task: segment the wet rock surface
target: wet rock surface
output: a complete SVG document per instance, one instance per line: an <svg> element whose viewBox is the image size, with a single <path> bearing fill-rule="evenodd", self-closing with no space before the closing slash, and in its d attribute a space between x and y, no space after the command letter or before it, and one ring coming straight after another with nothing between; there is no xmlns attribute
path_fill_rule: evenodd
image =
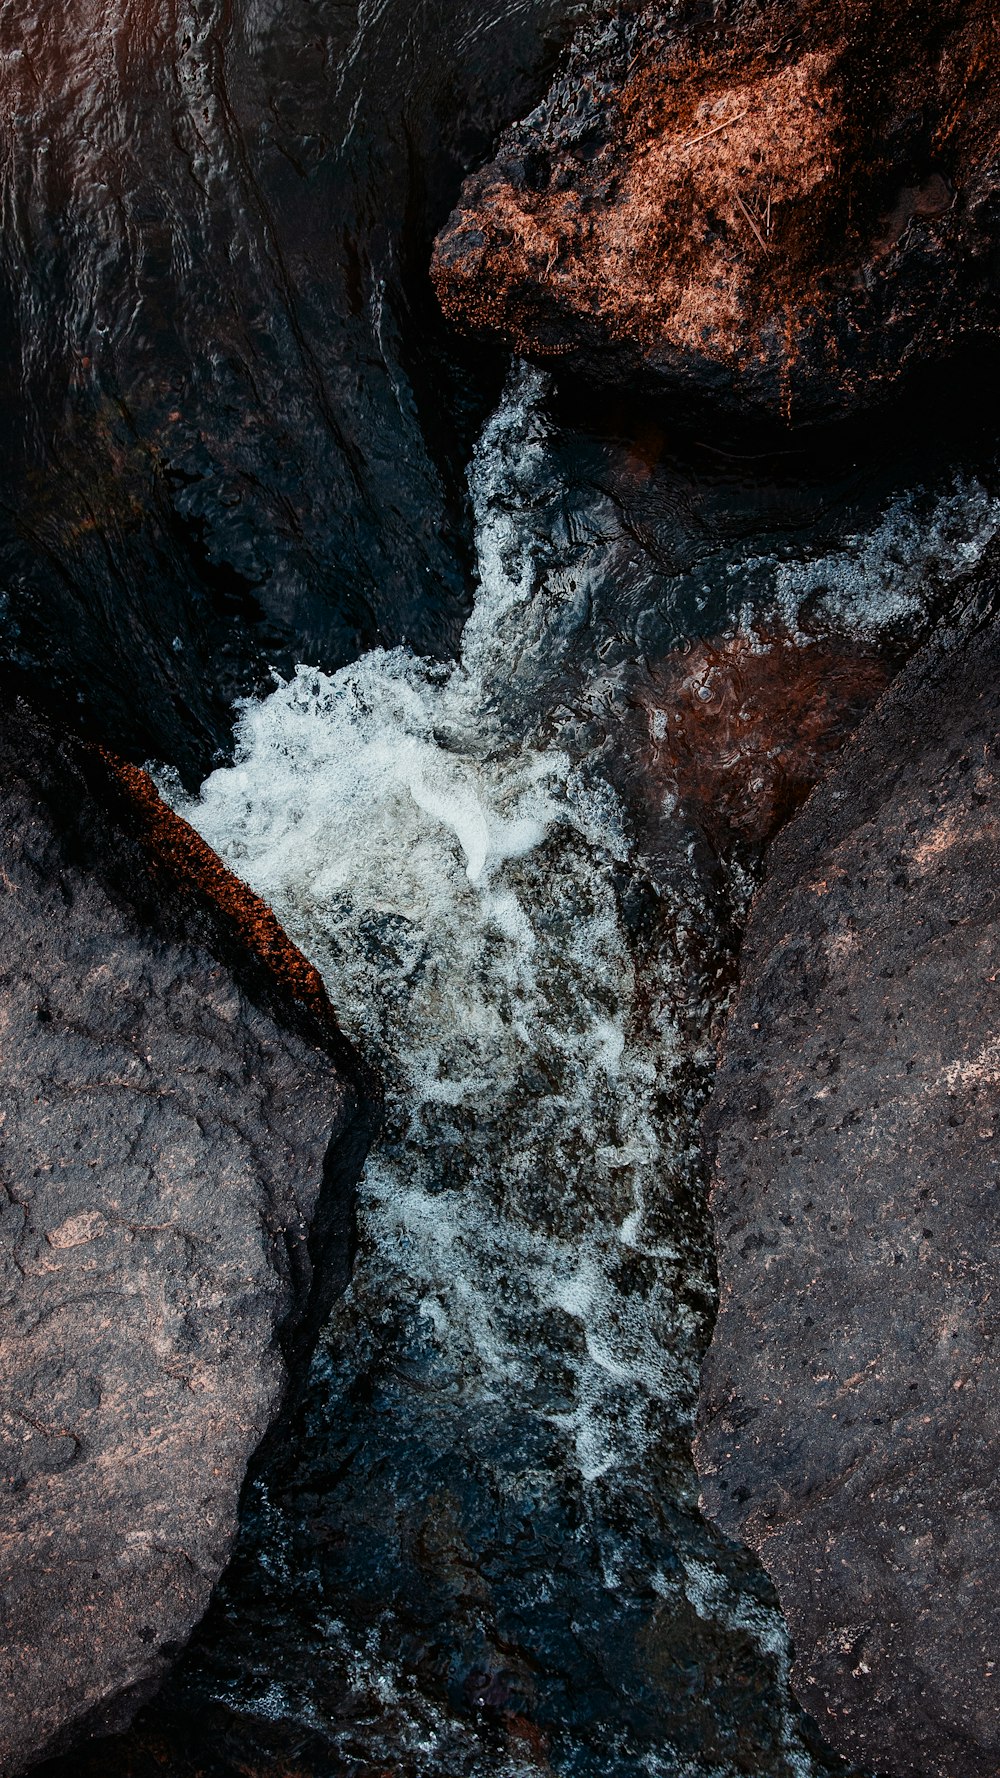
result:
<svg viewBox="0 0 1000 1778"><path fill-rule="evenodd" d="M694 820L717 849L737 843L759 849L773 837L828 769L832 758L888 683L890 666L870 648L749 632L697 643L656 665L643 688L640 701L647 733L641 760L649 797L669 819L678 809Z"/></svg>
<svg viewBox="0 0 1000 1778"><path fill-rule="evenodd" d="M7 224L0 247L0 315L9 344L0 376L0 657L57 690L67 719L134 758L171 759L194 783L229 739L232 699L303 660L334 666L383 641L448 655L467 612L467 550L461 527L470 410L492 401L503 370L472 374L448 344L426 272L432 242L464 173L487 155L498 128L542 90L571 0L422 2L406 8L292 0L233 9L222 1L86 0L37 8L19 0L0 18L1 186Z"/></svg>
<svg viewBox="0 0 1000 1778"><path fill-rule="evenodd" d="M901 1778L993 1778L1000 1756L994 1693L999 1604L990 1553L997 1541L996 1455L1000 1420L996 1342L997 981L1000 953L997 919L1000 633L993 620L938 641L913 660L848 747L841 763L775 844L746 938L740 987L707 1126L715 1152L714 1205L722 1305L704 1377L697 1457L707 1512L726 1533L751 1545L775 1580L797 1651L794 1688L834 1744L861 1763Z"/></svg>
<svg viewBox="0 0 1000 1778"><path fill-rule="evenodd" d="M464 326L600 380L740 402L795 421L849 412L884 395L906 368L938 359L966 335L996 334L992 271L997 245L995 13L987 4L889 5L876 0L798 0L791 6L756 0L668 8L649 0L602 11L584 24L545 101L503 137L494 161L466 181L461 200L436 245L433 274L445 312Z"/></svg>
<svg viewBox="0 0 1000 1778"><path fill-rule="evenodd" d="M157 799L147 780L65 740L19 700L8 697L0 732L0 966L4 1037L0 1057L0 1217L2 1224L0 1447L4 1508L0 1555L0 1770L9 1775L74 1739L124 1724L165 1674L203 1612L233 1543L242 1478L349 1267L353 1186L372 1121L369 1089L339 1034L318 980L263 907Z"/></svg>
<svg viewBox="0 0 1000 1778"><path fill-rule="evenodd" d="M79 1L0 19L4 205L0 297L11 340L0 429L0 651L68 720L133 758L171 761L191 789L228 743L237 693L271 692L267 665L333 668L380 644L409 643L416 656L363 661L357 706L307 674L289 694L293 744L263 745L233 806L248 819L249 854L231 853L320 968L356 1039L386 1056L396 1101L359 1198L360 1256L291 1414L248 1472L237 1551L185 1656L127 1732L48 1762L50 1778L245 1778L252 1772L361 1778L521 1778L528 1769L599 1778L642 1770L799 1778L844 1768L789 1699L787 1642L770 1583L754 1559L698 1518L689 1421L714 1300L696 1117L715 1057L704 1000L719 1008L730 978L733 884L741 914L749 879L721 869L696 885L689 828L665 808L667 778L731 832L734 817L766 823L791 765L797 795L824 755L842 656L903 657L946 608L1000 524L993 412L980 363L972 420L950 375L930 410L920 385L878 416L820 434L678 421L683 404L520 369L503 397L504 360L446 325L427 279L431 244L468 172L544 91L572 23L595 13L575 0L258 0L246 7ZM500 834L522 795L526 745L554 787L573 761L573 811L503 875L538 935L514 974L533 1036L489 1037L512 984L494 974L517 943L470 880L431 799L393 790L416 739L433 780L467 789ZM768 720L744 724L736 692L752 675L741 649L702 640L786 624L832 668L816 702L782 655L753 685ZM693 717L679 760L647 747L665 659L686 650L720 694L695 711L692 682L666 688ZM236 904L214 883L241 937L311 995L259 905ZM139 778L117 769L130 814L162 858L179 844ZM475 684L448 673L472 599ZM621 1021L627 1059L614 1084L614 1029L579 1048L595 1017ZM752 812L740 800L758 758L770 763ZM183 843L179 875L215 876ZM680 1103L654 1074L676 1056ZM271 806L276 850L257 854Z"/></svg>

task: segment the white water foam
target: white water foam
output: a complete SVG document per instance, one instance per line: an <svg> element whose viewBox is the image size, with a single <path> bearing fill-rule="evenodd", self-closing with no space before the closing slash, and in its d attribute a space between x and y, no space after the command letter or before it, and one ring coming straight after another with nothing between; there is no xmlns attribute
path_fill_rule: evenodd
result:
<svg viewBox="0 0 1000 1778"><path fill-rule="evenodd" d="M803 561L765 563L765 581L770 580L770 604L793 635L797 631L802 606L809 601L813 620L859 638L873 639L902 625L912 630L925 620L934 599L974 570L1000 532L1000 499L973 476L957 475L952 486L930 500L922 492L911 492L893 501L872 529L845 537L836 549ZM734 569L734 574L752 574L763 565L753 558ZM742 625L750 629L759 605L743 608Z"/></svg>
<svg viewBox="0 0 1000 1778"><path fill-rule="evenodd" d="M657 984L655 1030L638 1010L636 971L618 905L615 872L626 856L616 802L584 788L565 753L508 741L486 710L510 666L505 647L536 585L531 528L509 509L544 443L537 416L538 374L523 371L482 439L471 474L478 515L480 589L458 666L443 670L400 650L374 653L332 676L306 668L239 713L236 765L215 772L182 812L269 904L322 974L345 1028L382 1065L387 1091L387 1135L369 1159L363 1187L361 1264L388 1265L419 1307L462 1387L491 1395L512 1390L563 1429L585 1479L639 1460L659 1421L689 1417L696 1378L697 1320L673 1298L678 1264L697 1273L699 1260L669 1237L669 1179L687 1166L693 1131L677 1136L695 1057L679 1041L676 1011L686 1000L683 982ZM623 1259L655 1254L659 1276L632 1289L621 1280Z"/></svg>

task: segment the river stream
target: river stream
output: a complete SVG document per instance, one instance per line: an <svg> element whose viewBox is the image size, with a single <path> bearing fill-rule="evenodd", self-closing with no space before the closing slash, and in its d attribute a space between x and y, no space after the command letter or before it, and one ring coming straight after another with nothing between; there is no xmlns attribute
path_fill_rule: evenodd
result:
<svg viewBox="0 0 1000 1778"><path fill-rule="evenodd" d="M271 905L322 974L347 1031L379 1066L387 1088L387 1126L364 1172L357 1270L315 1359L297 1452L256 1479L230 1598L237 1642L205 1640L194 1682L239 1715L299 1725L325 1749L326 1770L424 1775L557 1773L592 1778L632 1774L802 1778L839 1767L791 1701L784 1625L762 1576L700 1520L689 1449L698 1373L715 1301L698 1125L752 867L735 856L709 875L689 827L669 804L639 820L621 765L642 668L711 606L713 627L773 621L875 642L925 623L927 603L971 568L1000 526L1000 501L969 477L887 503L865 531L783 561L749 537L722 557L700 550L651 601L601 495L567 488L543 374L517 365L477 444L469 475L477 563L475 603L452 667L398 649L371 653L333 675L306 666L239 710L235 763L212 774L194 800L162 777L184 814Z"/></svg>

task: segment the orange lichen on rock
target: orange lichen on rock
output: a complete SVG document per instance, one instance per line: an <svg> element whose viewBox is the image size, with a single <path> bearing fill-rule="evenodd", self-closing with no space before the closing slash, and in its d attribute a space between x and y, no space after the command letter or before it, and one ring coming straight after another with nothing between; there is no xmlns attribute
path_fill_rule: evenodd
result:
<svg viewBox="0 0 1000 1778"><path fill-rule="evenodd" d="M645 732L639 766L647 797L660 806L679 807L720 847L738 841L756 846L767 841L804 800L889 679L888 667L873 654L830 641L803 644L788 636L765 639L745 634L695 644L689 651L668 657L655 671L640 697Z"/></svg>
<svg viewBox="0 0 1000 1778"><path fill-rule="evenodd" d="M263 962L279 982L327 1026L337 1025L321 976L294 945L267 904L231 872L205 840L164 802L148 773L102 748L101 757L141 822L150 853L181 890L193 886L203 891L231 922L240 941Z"/></svg>
<svg viewBox="0 0 1000 1778"><path fill-rule="evenodd" d="M655 345L662 332L670 345L690 351L737 351L763 285L776 285L785 266L801 245L803 207L809 225L824 187L836 177L842 141L842 110L830 91L831 56L815 52L750 82L709 83L701 89L675 80L661 131L644 142L642 124L657 100L644 79L622 97L624 110L639 112L636 152L627 169L620 201L605 215L600 257L601 287L594 290L594 300L613 315L613 292L628 292L631 324L646 347ZM636 261L656 266L656 275L634 286ZM669 237L664 230L664 215L670 216Z"/></svg>
<svg viewBox="0 0 1000 1778"><path fill-rule="evenodd" d="M503 140L495 163L468 179L460 203L436 243L431 272L444 312L467 328L499 334L521 352L545 358L574 358L586 369L686 385L788 411L844 409L870 398L876 382L892 383L910 355L932 356L990 308L984 257L992 250L992 145L1000 128L1000 91L981 58L989 43L1000 54L1000 18L986 0L947 1L930 16L923 7L862 0L723 6L711 24L696 8L680 23L656 0L647 0L623 32L636 53L622 73L599 35L589 48L585 30L546 101Z"/></svg>
<svg viewBox="0 0 1000 1778"><path fill-rule="evenodd" d="M508 309L517 334L517 289L527 276L549 283L554 303L599 316L612 338L637 338L644 348L666 347L708 354L739 351L764 286L773 286L804 232L798 214L837 173L841 112L829 94L830 55L813 53L755 79L714 80L693 69L677 68L666 81L649 72L636 76L620 96L628 153L622 156L618 186L611 201L591 206L577 189L525 196L503 182L490 188L488 217L491 282L481 282L477 253L454 263L439 250L433 272L444 307L474 324L490 326ZM482 230L483 214L475 211L455 224L456 234Z"/></svg>

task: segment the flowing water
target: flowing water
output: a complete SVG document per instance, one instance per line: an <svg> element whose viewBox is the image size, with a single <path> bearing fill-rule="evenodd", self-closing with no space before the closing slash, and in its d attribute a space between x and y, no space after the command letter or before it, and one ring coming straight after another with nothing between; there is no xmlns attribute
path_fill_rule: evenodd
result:
<svg viewBox="0 0 1000 1778"><path fill-rule="evenodd" d="M387 1087L387 1126L364 1172L357 1271L314 1365L296 1450L256 1479L229 1593L229 1625L206 1638L191 1683L242 1718L297 1727L314 1750L308 1770L413 1774L729 1775L748 1772L802 1778L839 1767L790 1700L786 1633L762 1576L699 1519L689 1448L700 1355L711 1328L713 1281L697 1126L749 874L736 863L709 881L689 829L668 805L653 832L615 770L638 677L635 624L655 651L692 628L706 603L732 627L769 611L794 633L802 622L870 640L921 626L929 600L973 566L1000 525L1000 500L969 477L887 503L867 530L785 560L761 553L759 534L720 554L703 550L656 600L621 560L629 542L596 495L568 491L543 376L516 366L470 466L478 583L458 662L449 668L403 650L377 651L332 675L305 666L240 711L235 764L214 773L194 800L163 779L189 819L272 906L322 973L347 1030L380 1067Z"/></svg>

